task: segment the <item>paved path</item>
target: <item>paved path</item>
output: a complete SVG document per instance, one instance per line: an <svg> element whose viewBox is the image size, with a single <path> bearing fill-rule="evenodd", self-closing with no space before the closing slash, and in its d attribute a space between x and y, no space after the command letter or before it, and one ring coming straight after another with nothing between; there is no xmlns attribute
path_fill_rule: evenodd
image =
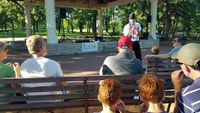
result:
<svg viewBox="0 0 200 113"><path fill-rule="evenodd" d="M53 56L47 56L57 61L61 64L63 71L64 72L66 76L71 75L75 76L76 75L98 75L98 72L105 58L110 55L114 55L117 53L89 53L85 54L73 55ZM29 56L27 51L18 50L10 49L8 59L4 62L18 62L21 64L26 58L31 57ZM169 51L171 46L171 43L167 42L161 42L160 45L160 49L161 53L165 53ZM150 53L149 50L149 49L145 50L142 50L142 56L144 57L145 55ZM143 60L143 65L147 64L146 63L146 60Z"/></svg>

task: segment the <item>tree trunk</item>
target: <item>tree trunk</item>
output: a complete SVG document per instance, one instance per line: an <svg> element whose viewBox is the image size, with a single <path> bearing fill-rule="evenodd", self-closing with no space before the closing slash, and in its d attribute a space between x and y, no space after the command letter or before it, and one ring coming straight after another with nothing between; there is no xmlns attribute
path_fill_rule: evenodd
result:
<svg viewBox="0 0 200 113"><path fill-rule="evenodd" d="M83 27L82 22L83 24L82 19L79 20L79 25L80 33L82 34Z"/></svg>
<svg viewBox="0 0 200 113"><path fill-rule="evenodd" d="M96 22L97 20L97 13L98 15L97 11L94 11L93 14L92 26L92 30L93 34L97 34Z"/></svg>
<svg viewBox="0 0 200 113"><path fill-rule="evenodd" d="M35 25L36 27L35 23L36 23L34 18L32 19L33 25L33 34L37 33L35 32L36 28Z"/></svg>
<svg viewBox="0 0 200 113"><path fill-rule="evenodd" d="M163 22L164 20L163 25L163 30L162 35L166 40L168 37L170 24L170 20L169 9L170 8L169 5L169 1L167 0L165 0L166 5L166 9L164 13L164 18Z"/></svg>
<svg viewBox="0 0 200 113"><path fill-rule="evenodd" d="M63 19L59 18L58 21L58 31L59 35L61 31L61 20Z"/></svg>
<svg viewBox="0 0 200 113"><path fill-rule="evenodd" d="M112 33L115 34L115 27L113 25L112 29Z"/></svg>
<svg viewBox="0 0 200 113"><path fill-rule="evenodd" d="M38 23L40 22L36 22L36 32L39 32L39 26Z"/></svg>
<svg viewBox="0 0 200 113"><path fill-rule="evenodd" d="M105 19L105 27L107 33L109 30L109 21L110 21L107 9L105 12L106 12Z"/></svg>
<svg viewBox="0 0 200 113"><path fill-rule="evenodd" d="M73 23L73 18L71 14L70 12L70 14L71 20L70 18L69 23L71 27L71 31L73 34L74 30L73 32L74 28Z"/></svg>

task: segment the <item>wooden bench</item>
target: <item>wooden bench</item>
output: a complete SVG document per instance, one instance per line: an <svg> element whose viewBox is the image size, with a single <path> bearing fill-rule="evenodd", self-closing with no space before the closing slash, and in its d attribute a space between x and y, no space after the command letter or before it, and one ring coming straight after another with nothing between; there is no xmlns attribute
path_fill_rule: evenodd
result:
<svg viewBox="0 0 200 113"><path fill-rule="evenodd" d="M167 73L170 77L172 71L178 70L180 69L180 65L175 63L176 62L172 62L169 60L164 60L157 58L150 58L152 59L148 59L146 70L145 72L148 73L152 73L158 75L167 75Z"/></svg>
<svg viewBox="0 0 200 113"><path fill-rule="evenodd" d="M36 92L59 91L66 91L71 93L56 94L52 95L46 95L26 96L22 96L18 95L12 96L1 96L0 98L0 102L10 102L6 104L0 104L0 111L22 111L26 110L30 111L37 110L53 110L62 108L83 107L85 108L85 113L89 113L88 108L90 106L97 106L102 104L97 100L98 89L100 80L109 78L117 80L121 82L122 84L122 88L123 92L122 99L125 103L127 105L139 104L140 102L138 94L138 82L139 78L143 75L124 75L122 76L81 76L71 77L49 78L1 78L0 81L1 84L11 84L16 83L20 84L27 83L39 83L64 81L68 82L66 86L45 86L47 87L42 86L34 87L12 88L0 88L0 93L15 93L15 94L19 93ZM173 86L171 82L165 82L165 81L169 81L170 77L169 76L165 76L163 75L158 77L164 80L164 81L166 92L165 90L166 95L166 99L165 99L164 103L169 103L168 109L168 111L172 102L173 104L173 90L166 90L169 89L173 89ZM27 103L27 101L31 101L52 100L56 100L63 100L61 101L55 102L37 103Z"/></svg>

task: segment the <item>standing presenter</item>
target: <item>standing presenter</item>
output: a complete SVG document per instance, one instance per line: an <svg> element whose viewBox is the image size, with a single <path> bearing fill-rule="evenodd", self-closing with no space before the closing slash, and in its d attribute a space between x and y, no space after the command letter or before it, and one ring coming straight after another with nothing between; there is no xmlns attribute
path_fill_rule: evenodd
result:
<svg viewBox="0 0 200 113"><path fill-rule="evenodd" d="M136 23L136 17L134 13L131 13L129 16L129 23L124 26L123 32L124 36L129 36L127 37L131 38L132 44L133 42L132 47L133 51L135 51L135 54L136 58L140 59L142 62L141 51L139 41L139 40L141 33L141 29L142 31L141 26L137 21Z"/></svg>

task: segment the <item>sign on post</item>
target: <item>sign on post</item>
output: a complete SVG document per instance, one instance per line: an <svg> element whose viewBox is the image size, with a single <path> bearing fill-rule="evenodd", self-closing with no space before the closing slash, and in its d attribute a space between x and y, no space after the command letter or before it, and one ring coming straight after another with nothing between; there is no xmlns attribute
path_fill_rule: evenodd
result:
<svg viewBox="0 0 200 113"><path fill-rule="evenodd" d="M89 42L91 43L82 43L82 50L83 54L85 52L94 52L98 51L98 43L94 42L93 43Z"/></svg>

